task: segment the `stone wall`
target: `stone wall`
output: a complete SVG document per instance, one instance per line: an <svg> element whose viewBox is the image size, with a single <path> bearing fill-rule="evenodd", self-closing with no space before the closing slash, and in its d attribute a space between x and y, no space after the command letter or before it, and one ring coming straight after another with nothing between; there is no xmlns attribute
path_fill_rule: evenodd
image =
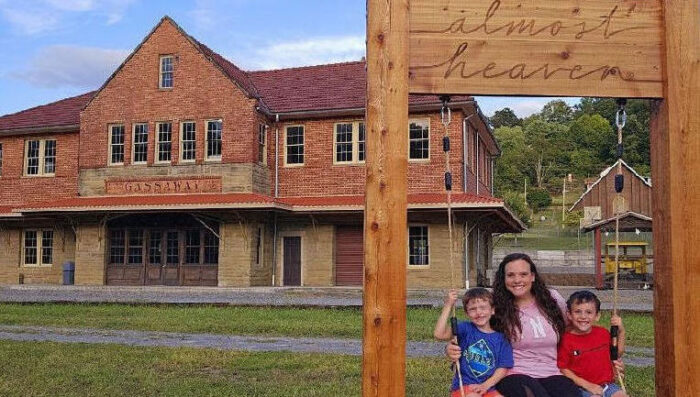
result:
<svg viewBox="0 0 700 397"><path fill-rule="evenodd" d="M537 267L538 271L549 284L558 285L574 285L589 286L594 284L594 277L595 271L593 250L588 250L584 251L574 250L520 250L531 257ZM488 273L493 274L497 268L502 259L508 254L517 251L513 250L495 249L494 254L491 271Z"/></svg>
<svg viewBox="0 0 700 397"><path fill-rule="evenodd" d="M86 224L80 224L77 228L77 238L75 250L75 285L105 285L105 272L106 254L107 238L104 225L95 223L88 223Z"/></svg>

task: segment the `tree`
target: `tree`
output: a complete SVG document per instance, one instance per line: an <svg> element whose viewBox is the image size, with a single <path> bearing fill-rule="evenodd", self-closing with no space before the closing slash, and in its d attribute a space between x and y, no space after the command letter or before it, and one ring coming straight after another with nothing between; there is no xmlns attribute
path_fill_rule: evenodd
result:
<svg viewBox="0 0 700 397"><path fill-rule="evenodd" d="M548 122L565 124L569 122L573 119L574 111L565 101L561 100L554 100L545 104L540 114L544 121Z"/></svg>
<svg viewBox="0 0 700 397"><path fill-rule="evenodd" d="M516 127L500 127L494 130L494 134L499 145L502 151L501 155L496 162L495 169L494 187L497 194L501 194L511 190L521 190L525 179L529 177L525 173L529 150L525 143L525 135L523 129L518 126Z"/></svg>
<svg viewBox="0 0 700 397"><path fill-rule="evenodd" d="M530 191L527 196L527 202L530 206L534 212L538 212L539 210L547 207L551 205L552 199L550 193L545 189L541 189L537 188Z"/></svg>
<svg viewBox="0 0 700 397"><path fill-rule="evenodd" d="M613 130L608 120L597 114L583 114L571 123L568 134L570 140L574 142L577 150L581 153L584 151L593 157L587 158L591 165L600 168L604 168L616 161L616 151L617 135ZM578 175L586 175L584 172Z"/></svg>
<svg viewBox="0 0 700 397"><path fill-rule="evenodd" d="M530 212L526 202L522 194L516 191L506 191L503 195L504 202L513 212L520 220L528 226L532 225L531 224Z"/></svg>
<svg viewBox="0 0 700 397"><path fill-rule="evenodd" d="M512 109L507 107L500 110L495 111L493 116L490 117L489 120L493 128L497 128L505 126L508 127L522 126L522 119L518 118Z"/></svg>
<svg viewBox="0 0 700 397"><path fill-rule="evenodd" d="M528 150L527 168L533 179L537 187L543 187L549 175L563 175L563 171L561 167L556 167L558 157L565 146L567 137L568 127L562 124L547 122L540 117L536 117L529 120L524 130L526 143Z"/></svg>

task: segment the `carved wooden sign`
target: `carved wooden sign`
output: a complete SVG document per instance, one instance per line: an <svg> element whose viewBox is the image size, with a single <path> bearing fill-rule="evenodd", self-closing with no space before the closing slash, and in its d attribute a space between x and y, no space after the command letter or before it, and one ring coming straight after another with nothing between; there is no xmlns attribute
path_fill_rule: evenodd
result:
<svg viewBox="0 0 700 397"><path fill-rule="evenodd" d="M662 9L659 0L410 0L410 93L423 93L627 97L663 97L661 61L663 44Z"/></svg>
<svg viewBox="0 0 700 397"><path fill-rule="evenodd" d="M144 195L167 194L200 193L213 193L222 191L221 178L189 178L187 179L166 179L112 180L105 181L105 186L106 194L111 195Z"/></svg>

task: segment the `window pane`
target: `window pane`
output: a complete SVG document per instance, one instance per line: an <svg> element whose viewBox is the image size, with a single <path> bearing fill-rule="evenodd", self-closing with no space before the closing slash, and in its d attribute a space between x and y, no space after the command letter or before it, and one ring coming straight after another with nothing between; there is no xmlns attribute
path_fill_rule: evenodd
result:
<svg viewBox="0 0 700 397"><path fill-rule="evenodd" d="M266 134L267 126L263 124L260 124L258 134L258 162L264 163L266 154Z"/></svg>
<svg viewBox="0 0 700 397"><path fill-rule="evenodd" d="M150 231L149 248L149 264L160 264L162 261L162 232L158 231Z"/></svg>
<svg viewBox="0 0 700 397"><path fill-rule="evenodd" d="M130 230L128 233L129 237L128 244L129 242L128 253L128 264L143 264L143 230Z"/></svg>
<svg viewBox="0 0 700 397"><path fill-rule="evenodd" d="M37 264L37 231L25 231L24 252L24 264Z"/></svg>
<svg viewBox="0 0 700 397"><path fill-rule="evenodd" d="M111 264L123 264L125 256L125 230L112 230L110 234L110 258L109 260Z"/></svg>
<svg viewBox="0 0 700 397"><path fill-rule="evenodd" d="M56 140L45 140L44 155L44 174L55 174L56 154Z"/></svg>
<svg viewBox="0 0 700 397"><path fill-rule="evenodd" d="M199 264L200 244L200 230L187 230L185 237L185 264Z"/></svg>
<svg viewBox="0 0 700 397"><path fill-rule="evenodd" d="M0 176L2 176L2 166L3 150L3 146L4 145L0 144Z"/></svg>
<svg viewBox="0 0 700 397"><path fill-rule="evenodd" d="M111 147L111 163L123 163L124 159L124 126L111 126L111 141L110 143Z"/></svg>
<svg viewBox="0 0 700 397"><path fill-rule="evenodd" d="M219 240L214 234L209 231L204 231L204 264L218 264L219 244Z"/></svg>
<svg viewBox="0 0 700 397"><path fill-rule="evenodd" d="M160 87L165 88L171 88L173 85L173 70L172 57L161 57L161 76Z"/></svg>
<svg viewBox="0 0 700 397"><path fill-rule="evenodd" d="M409 265L429 265L428 229L427 226L416 226L414 227L409 227Z"/></svg>
<svg viewBox="0 0 700 397"><path fill-rule="evenodd" d="M53 262L52 256L53 250L53 231L49 230L44 230L46 231L42 231L42 242L41 246L42 252L42 264L52 264Z"/></svg>
<svg viewBox="0 0 700 397"><path fill-rule="evenodd" d="M171 127L172 127L171 123L158 123L158 156L157 160L162 162L166 162L171 160L171 142L172 132Z"/></svg>
<svg viewBox="0 0 700 397"><path fill-rule="evenodd" d="M207 124L207 157L221 157L221 147L222 125L222 121L208 121Z"/></svg>
<svg viewBox="0 0 700 397"><path fill-rule="evenodd" d="M134 128L134 156L133 163L147 163L148 143L148 124L137 124Z"/></svg>
<svg viewBox="0 0 700 397"><path fill-rule="evenodd" d="M286 146L287 152L287 164L304 164L304 126L296 126L294 127L288 127L287 130Z"/></svg>
<svg viewBox="0 0 700 397"><path fill-rule="evenodd" d="M39 175L39 155L40 141L27 141L27 163L26 175Z"/></svg>
<svg viewBox="0 0 700 397"><path fill-rule="evenodd" d="M196 160L196 124L193 122L185 122L182 126L182 160Z"/></svg>
<svg viewBox="0 0 700 397"><path fill-rule="evenodd" d="M353 127L352 123L345 123L341 124L336 124L336 162L349 162L353 161L352 151Z"/></svg>
<svg viewBox="0 0 700 397"><path fill-rule="evenodd" d="M359 123L358 144L358 161L365 161L365 127L364 123Z"/></svg>
<svg viewBox="0 0 700 397"><path fill-rule="evenodd" d="M411 122L409 128L409 134L410 148L409 153L411 159L425 159L429 158L429 130L426 123L421 123Z"/></svg>
<svg viewBox="0 0 700 397"><path fill-rule="evenodd" d="M166 253L166 262L169 264L179 264L179 233L175 231L170 231L172 232L167 232Z"/></svg>

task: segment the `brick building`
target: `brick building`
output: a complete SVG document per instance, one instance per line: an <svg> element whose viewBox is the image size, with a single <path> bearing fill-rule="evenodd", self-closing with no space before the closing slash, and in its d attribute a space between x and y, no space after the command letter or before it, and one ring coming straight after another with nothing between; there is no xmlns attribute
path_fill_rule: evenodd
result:
<svg viewBox="0 0 700 397"><path fill-rule="evenodd" d="M360 285L362 281L362 232L365 172L364 125L365 63L357 62L247 73L190 36L166 16L97 91L0 117L0 283L60 283L63 262L74 261L76 285L112 285L311 286ZM467 279L474 283L490 262L492 233L520 231L523 227L499 199L492 197L493 161L500 151L473 98L456 96L450 104L454 116L448 132L452 139L453 205L455 214L454 265L449 265L449 245L443 175L441 104L435 96L411 96L409 138L409 249L406 254L408 285L412 288L445 287L456 277L460 286Z"/></svg>

